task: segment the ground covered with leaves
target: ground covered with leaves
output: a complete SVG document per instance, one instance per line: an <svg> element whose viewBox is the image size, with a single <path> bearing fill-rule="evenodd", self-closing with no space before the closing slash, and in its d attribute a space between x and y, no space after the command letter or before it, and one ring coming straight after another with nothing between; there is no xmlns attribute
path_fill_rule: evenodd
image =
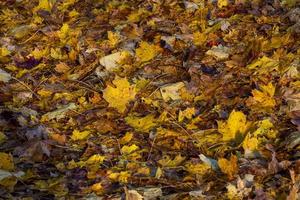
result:
<svg viewBox="0 0 300 200"><path fill-rule="evenodd" d="M297 199L300 186L300 74L300 2L296 0L208 0L147 0L141 1L111 0L7 0L0 2L0 195L3 199L124 199L129 200L180 199Z"/></svg>

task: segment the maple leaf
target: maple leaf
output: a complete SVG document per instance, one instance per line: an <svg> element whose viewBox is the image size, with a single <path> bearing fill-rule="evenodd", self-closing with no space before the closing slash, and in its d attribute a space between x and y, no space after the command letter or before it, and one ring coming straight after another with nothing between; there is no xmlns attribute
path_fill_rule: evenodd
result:
<svg viewBox="0 0 300 200"><path fill-rule="evenodd" d="M160 53L161 49L159 46L153 44L149 44L148 42L143 41L140 43L140 47L136 49L136 54L138 58L141 62L146 62L151 60L155 57Z"/></svg>
<svg viewBox="0 0 300 200"><path fill-rule="evenodd" d="M140 148L136 145L134 144L130 146L126 146L128 145L122 147L121 150L122 154L129 154L139 149Z"/></svg>
<svg viewBox="0 0 300 200"><path fill-rule="evenodd" d="M127 79L128 78L122 78L116 77L113 83L116 87L117 88L115 88L111 86L106 87L106 88L103 93L103 97L109 104L109 106L117 109L119 113L124 113L126 109L126 106L128 102L135 99L136 91L135 85L131 86Z"/></svg>
<svg viewBox="0 0 300 200"><path fill-rule="evenodd" d="M170 100L177 100L181 99L180 94L180 90L185 87L185 84L182 82L176 82L178 83L169 84L161 87L160 90L162 96L164 101L166 101L166 102Z"/></svg>
<svg viewBox="0 0 300 200"><path fill-rule="evenodd" d="M128 51L121 51L119 52L118 52L105 56L100 59L100 64L104 66L108 71L113 71L118 69L119 66L120 68L120 63L131 55L130 54Z"/></svg>
<svg viewBox="0 0 300 200"><path fill-rule="evenodd" d="M136 131L146 132L150 130L150 129L156 125L155 120L155 116L151 114L144 117L138 117L131 115L125 118L127 124L128 124L134 128L136 129Z"/></svg>
<svg viewBox="0 0 300 200"><path fill-rule="evenodd" d="M10 74L5 71L1 69L0 70L0 82L7 82L12 78Z"/></svg>
<svg viewBox="0 0 300 200"><path fill-rule="evenodd" d="M119 34L115 33L111 31L108 31L107 33L109 42L112 47L116 46L120 41L120 37Z"/></svg>
<svg viewBox="0 0 300 200"><path fill-rule="evenodd" d="M194 38L193 39L195 45L199 46L204 45L207 39L207 34L199 32L195 32L193 35Z"/></svg>
<svg viewBox="0 0 300 200"><path fill-rule="evenodd" d="M37 5L34 9L33 7L33 11L44 10L48 11L50 12L52 8L53 5L51 5L53 4L48 1L50 0L39 0L39 2L38 7Z"/></svg>
<svg viewBox="0 0 300 200"><path fill-rule="evenodd" d="M70 30L69 25L66 23L64 23L61 28L58 32L57 34L61 41L66 41L64 40L68 37Z"/></svg>
<svg viewBox="0 0 300 200"><path fill-rule="evenodd" d="M218 159L218 164L221 170L224 174L228 175L228 177L231 181L234 177L234 176L238 171L237 157L235 155L231 155L230 160L228 160L224 158L222 158Z"/></svg>
<svg viewBox="0 0 300 200"><path fill-rule="evenodd" d="M194 164L191 162L189 162L185 164L185 167L188 172L192 174L199 175L203 175L207 173L211 168L210 166L204 163L200 163Z"/></svg>
<svg viewBox="0 0 300 200"><path fill-rule="evenodd" d="M91 186L91 190L97 194L99 195L103 193L104 191L104 189L101 183L102 182L97 182L99 183L96 183Z"/></svg>
<svg viewBox="0 0 300 200"><path fill-rule="evenodd" d="M195 113L195 111L196 111L194 107L190 108L188 108L183 111L179 111L178 117L178 121L181 122L186 118L187 119L191 119Z"/></svg>
<svg viewBox="0 0 300 200"><path fill-rule="evenodd" d="M217 4L219 8L222 8L228 6L228 0L218 0Z"/></svg>
<svg viewBox="0 0 300 200"><path fill-rule="evenodd" d="M276 106L276 102L274 98L273 97L275 93L275 88L272 84L272 83L267 84L269 85L261 85L260 87L261 91L256 89L252 91L252 93L253 97L250 97L247 101L247 105L253 108L254 109L259 109L265 111L267 111L274 108Z"/></svg>
<svg viewBox="0 0 300 200"><path fill-rule="evenodd" d="M249 152L253 152L253 151L258 149L259 142L257 138L255 137L251 137L249 133L245 138L243 142L243 147L246 153L247 151Z"/></svg>
<svg viewBox="0 0 300 200"><path fill-rule="evenodd" d="M257 70L253 73L260 74L264 74L269 73L274 70L278 70L279 63L278 61L271 58L269 58L265 56L262 57L254 61L250 64L247 67L252 70Z"/></svg>
<svg viewBox="0 0 300 200"><path fill-rule="evenodd" d="M90 131L82 131L82 132L76 129L75 129L72 134L71 139L76 141L77 140L82 140L86 138L90 135Z"/></svg>
<svg viewBox="0 0 300 200"><path fill-rule="evenodd" d="M228 119L227 122L218 121L218 130L223 136L223 140L225 141L236 140L239 135L237 134L245 134L251 123L249 121L248 123L246 117L243 112L233 110L230 114Z"/></svg>
<svg viewBox="0 0 300 200"><path fill-rule="evenodd" d="M181 164L185 159L185 157L184 157L179 154L180 155L176 155L174 159L172 159L167 155L163 157L163 158L158 161L158 163L164 167L175 167Z"/></svg>
<svg viewBox="0 0 300 200"><path fill-rule="evenodd" d="M10 171L14 170L14 166L13 157L9 154L2 152L0 152L0 169L1 169L5 170Z"/></svg>

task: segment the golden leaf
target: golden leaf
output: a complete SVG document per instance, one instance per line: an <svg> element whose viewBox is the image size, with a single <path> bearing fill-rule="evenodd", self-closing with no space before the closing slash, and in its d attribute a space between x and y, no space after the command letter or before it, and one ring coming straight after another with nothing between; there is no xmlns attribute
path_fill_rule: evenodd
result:
<svg viewBox="0 0 300 200"><path fill-rule="evenodd" d="M210 166L204 163L200 163L194 164L190 162L188 163L186 163L185 166L186 170L190 173L194 175L203 175L207 173L211 168Z"/></svg>
<svg viewBox="0 0 300 200"><path fill-rule="evenodd" d="M129 132L125 132L127 133L120 139L120 144L125 144L129 142L130 142L133 137L133 133Z"/></svg>
<svg viewBox="0 0 300 200"><path fill-rule="evenodd" d="M254 109L265 110L273 109L276 105L276 102L274 98L273 97L275 92L275 88L272 84L272 83L267 84L269 85L264 85L260 86L261 91L256 89L252 91L252 93L253 97L251 97L247 100L247 104L248 106L252 106Z"/></svg>
<svg viewBox="0 0 300 200"><path fill-rule="evenodd" d="M14 164L12 155L2 152L0 152L0 169L1 169L5 170L10 171L14 170Z"/></svg>
<svg viewBox="0 0 300 200"><path fill-rule="evenodd" d="M44 10L48 11L50 12L52 8L52 4L47 0L39 0L39 2L38 6L36 6L33 10L33 11Z"/></svg>
<svg viewBox="0 0 300 200"><path fill-rule="evenodd" d="M135 151L139 149L140 148L136 145L134 144L130 146L128 146L126 145L121 148L121 149L122 154L126 154L124 155L129 154L130 154Z"/></svg>
<svg viewBox="0 0 300 200"><path fill-rule="evenodd" d="M99 195L100 194L104 192L104 189L101 183L99 182L100 183L96 183L91 186L91 190L97 194Z"/></svg>
<svg viewBox="0 0 300 200"><path fill-rule="evenodd" d="M180 122L182 122L185 118L187 119L191 119L195 113L195 111L196 111L194 107L190 108L187 108L183 111L179 111L178 120Z"/></svg>
<svg viewBox="0 0 300 200"><path fill-rule="evenodd" d="M83 140L87 138L90 134L90 131L86 131L88 130L80 132L79 130L75 129L72 134L71 139L76 141L79 140Z"/></svg>
<svg viewBox="0 0 300 200"><path fill-rule="evenodd" d="M230 180L231 180L235 177L234 176L238 171L238 165L237 160L238 160L236 156L235 155L231 155L230 160L228 160L224 158L222 158L218 159L218 164L222 172L227 175Z"/></svg>
<svg viewBox="0 0 300 200"><path fill-rule="evenodd" d="M217 4L219 8L222 8L228 6L228 0L218 0L218 3Z"/></svg>
<svg viewBox="0 0 300 200"><path fill-rule="evenodd" d="M259 142L257 138L255 137L251 137L249 133L245 138L242 144L243 144L243 147L245 151L249 151L252 152L258 149Z"/></svg>
<svg viewBox="0 0 300 200"><path fill-rule="evenodd" d="M207 39L207 34L199 32L195 32L193 35L194 39L193 40L195 45L200 46L204 44L205 44L205 43Z"/></svg>
<svg viewBox="0 0 300 200"><path fill-rule="evenodd" d="M64 23L61 28L58 32L57 34L61 41L65 40L68 36L70 31L69 25L66 23Z"/></svg>
<svg viewBox="0 0 300 200"><path fill-rule="evenodd" d="M218 121L218 130L223 136L223 140L226 141L235 140L239 136L238 134L244 135L250 125L250 122L247 122L246 116L242 112L233 110L230 114L228 119L227 122Z"/></svg>
<svg viewBox="0 0 300 200"><path fill-rule="evenodd" d="M91 158L90 156L86 162L85 160L86 164L90 165L95 164L102 164L105 158L105 156L101 156L100 154L94 154L96 155L92 155Z"/></svg>
<svg viewBox="0 0 300 200"><path fill-rule="evenodd" d="M108 39L111 46L113 47L119 43L120 39L120 38L119 34L115 33L111 31L109 31L107 32L108 36Z"/></svg>
<svg viewBox="0 0 300 200"><path fill-rule="evenodd" d="M153 44L149 44L148 42L143 41L140 43L140 47L136 49L136 54L138 58L141 62L145 62L149 61L155 57L160 53L161 49L159 46Z"/></svg>
<svg viewBox="0 0 300 200"><path fill-rule="evenodd" d="M103 97L109 104L109 106L117 109L119 113L124 113L126 109L126 106L128 102L135 99L136 91L136 89L134 85L132 87L130 84L127 79L128 78L119 78L117 77L113 82L113 83L116 87L116 88L109 86L105 89L103 93Z"/></svg>
<svg viewBox="0 0 300 200"><path fill-rule="evenodd" d="M165 157L161 159L157 162L164 167L175 167L181 164L185 159L185 157L184 157L179 154L180 155L175 155L177 156L173 159L171 159L168 155L164 156Z"/></svg>
<svg viewBox="0 0 300 200"><path fill-rule="evenodd" d="M150 130L150 129L156 125L155 120L155 115L150 114L144 117L138 117L131 115L125 118L127 124L128 124L134 128L135 128L136 131L146 132Z"/></svg>

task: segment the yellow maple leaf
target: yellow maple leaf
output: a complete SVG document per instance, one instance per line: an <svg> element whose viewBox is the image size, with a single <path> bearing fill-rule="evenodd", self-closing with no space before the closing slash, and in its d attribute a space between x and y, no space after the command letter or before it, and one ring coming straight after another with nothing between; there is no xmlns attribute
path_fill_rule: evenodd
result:
<svg viewBox="0 0 300 200"><path fill-rule="evenodd" d="M175 167L181 164L185 159L185 157L184 157L179 154L180 155L176 155L174 159L172 159L167 155L166 155L161 159L157 162L164 167Z"/></svg>
<svg viewBox="0 0 300 200"><path fill-rule="evenodd" d="M279 65L279 61L275 60L271 58L269 58L265 56L262 57L256 60L247 66L248 68L252 70L256 70L255 73L262 74L270 73L270 71L274 70L278 70Z"/></svg>
<svg viewBox="0 0 300 200"><path fill-rule="evenodd" d="M86 164L90 165L95 164L102 164L105 158L106 157L99 154L94 154L96 155L92 155L91 158L90 156L86 162L85 160Z"/></svg>
<svg viewBox="0 0 300 200"><path fill-rule="evenodd" d="M255 137L251 137L249 133L245 138L242 144L245 151L249 151L252 152L258 149L259 143L258 139Z"/></svg>
<svg viewBox="0 0 300 200"><path fill-rule="evenodd" d="M53 5L51 5L53 4L48 1L50 0L39 0L39 4L33 9L33 11L44 10L48 11L50 12L52 8Z"/></svg>
<svg viewBox="0 0 300 200"><path fill-rule="evenodd" d="M72 134L71 139L76 141L77 140L83 140L87 138L90 134L90 131L86 131L88 130L80 132L79 130L75 129Z"/></svg>
<svg viewBox="0 0 300 200"><path fill-rule="evenodd" d="M140 47L136 49L136 54L138 58L141 62L145 62L149 61L155 57L160 53L161 49L159 46L153 44L149 44L148 42L143 41L140 43Z"/></svg>
<svg viewBox="0 0 300 200"><path fill-rule="evenodd" d="M235 155L231 155L230 160L228 160L224 158L222 158L218 159L218 164L222 172L227 175L230 180L231 180L235 177L234 176L238 171L238 165L237 161L238 161L237 157Z"/></svg>
<svg viewBox="0 0 300 200"><path fill-rule="evenodd" d="M179 111L178 117L178 121L181 122L186 118L187 119L191 119L195 113L195 111L196 111L194 107L190 108L187 108L183 111Z"/></svg>
<svg viewBox="0 0 300 200"><path fill-rule="evenodd" d="M125 144L129 142L130 142L133 137L133 133L129 132L125 132L127 133L121 138L119 142L121 143L119 144Z"/></svg>
<svg viewBox="0 0 300 200"><path fill-rule="evenodd" d="M256 89L255 88L252 92L253 97L250 97L247 101L247 105L250 106L255 106L252 108L256 109L260 109L265 110L272 109L276 106L276 102L274 98L273 97L275 92L275 88L272 84L272 83L267 84L269 85L261 85L260 87L261 91Z"/></svg>
<svg viewBox="0 0 300 200"><path fill-rule="evenodd" d="M98 194L98 195L103 193L104 191L104 189L101 183L101 182L97 183L96 183L91 186L91 190L97 194Z"/></svg>
<svg viewBox="0 0 300 200"><path fill-rule="evenodd" d="M128 179L131 175L128 171L115 172L109 171L106 173L108 174L108 178L112 180L113 181L118 181L122 183L127 183Z"/></svg>
<svg viewBox="0 0 300 200"><path fill-rule="evenodd" d="M217 4L219 8L222 8L228 6L228 0L218 0L218 3Z"/></svg>
<svg viewBox="0 0 300 200"><path fill-rule="evenodd" d="M0 58L8 56L11 52L5 47L1 47L0 50Z"/></svg>
<svg viewBox="0 0 300 200"><path fill-rule="evenodd" d="M134 144L130 146L128 146L126 145L121 148L121 149L122 154L126 154L124 155L129 154L130 154L135 151L139 149L140 148L136 145Z"/></svg>
<svg viewBox="0 0 300 200"><path fill-rule="evenodd" d="M14 170L14 164L12 155L2 152L0 152L0 169L1 169L5 170L10 171Z"/></svg>
<svg viewBox="0 0 300 200"><path fill-rule="evenodd" d="M275 139L278 133L278 131L274 129L274 125L273 124L270 120L271 119L264 119L264 120L257 122L258 128L253 134L255 136L264 136L270 139Z"/></svg>
<svg viewBox="0 0 300 200"><path fill-rule="evenodd" d="M204 163L200 163L194 164L190 162L189 162L185 164L185 167L188 172L194 175L203 175L207 173L211 168L210 166Z"/></svg>
<svg viewBox="0 0 300 200"><path fill-rule="evenodd" d="M70 30L69 25L66 23L64 23L60 29L57 34L61 41L63 41L68 37Z"/></svg>
<svg viewBox="0 0 300 200"><path fill-rule="evenodd" d="M119 34L115 33L111 31L109 31L107 32L108 38L110 45L114 47L116 45L120 42L120 38Z"/></svg>
<svg viewBox="0 0 300 200"><path fill-rule="evenodd" d="M116 77L116 78L113 82L113 83L116 87L116 88L109 86L105 89L103 93L103 97L109 104L109 106L117 109L119 113L124 113L125 109L126 111L126 106L128 102L135 99L136 91L135 85L131 86L127 79L128 78L122 78Z"/></svg>
<svg viewBox="0 0 300 200"><path fill-rule="evenodd" d="M131 115L125 118L127 124L128 124L134 128L135 128L136 131L146 132L150 130L150 129L156 125L155 120L155 115L151 114L148 115L144 117L137 117L133 115Z"/></svg>
<svg viewBox="0 0 300 200"><path fill-rule="evenodd" d="M218 131L223 135L223 139L224 141L228 141L237 139L237 137L244 135L250 125L250 122L247 122L246 116L245 116L243 112L233 110L230 114L228 119L227 122L218 121ZM240 134L242 135L237 135Z"/></svg>
<svg viewBox="0 0 300 200"><path fill-rule="evenodd" d="M195 32L193 35L193 40L195 45L200 46L204 44L206 42L207 38L207 34L199 32Z"/></svg>

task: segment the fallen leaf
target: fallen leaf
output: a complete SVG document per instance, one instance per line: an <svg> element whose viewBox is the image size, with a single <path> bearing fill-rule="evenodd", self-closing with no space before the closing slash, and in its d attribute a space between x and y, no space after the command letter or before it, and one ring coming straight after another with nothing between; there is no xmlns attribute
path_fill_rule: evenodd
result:
<svg viewBox="0 0 300 200"><path fill-rule="evenodd" d="M161 87L160 90L162 96L164 101L166 102L170 100L179 100L181 99L180 94L180 89L184 88L185 86L186 85L182 82L178 82L178 83L169 84Z"/></svg>
<svg viewBox="0 0 300 200"><path fill-rule="evenodd" d="M143 196L139 194L136 190L127 190L126 188L125 192L126 194L126 198L124 199L129 200L143 200Z"/></svg>
<svg viewBox="0 0 300 200"><path fill-rule="evenodd" d="M83 140L87 138L90 134L90 131L82 131L82 132L76 129L75 129L72 134L71 139L75 141L79 140Z"/></svg>
<svg viewBox="0 0 300 200"><path fill-rule="evenodd" d="M142 62L146 62L151 60L157 56L160 53L161 49L159 46L153 44L149 44L148 42L143 41L140 43L140 47L136 49L136 55L138 59Z"/></svg>
<svg viewBox="0 0 300 200"><path fill-rule="evenodd" d="M8 81L12 79L10 78L12 78L10 74L5 71L1 69L0 70L0 81L5 82L5 83L10 82Z"/></svg>
<svg viewBox="0 0 300 200"><path fill-rule="evenodd" d="M218 159L218 164L221 170L224 174L228 175L229 180L231 180L235 177L233 176L238 173L238 165L237 161L238 161L237 157L235 155L231 155L230 160L228 160L224 158L222 158Z"/></svg>
<svg viewBox="0 0 300 200"><path fill-rule="evenodd" d="M104 66L107 71L113 72L113 71L118 69L121 65L122 61L129 57L130 55L131 54L127 51L122 51L118 52L105 56L100 59L100 64Z"/></svg>
<svg viewBox="0 0 300 200"><path fill-rule="evenodd" d="M251 123L249 121L248 123L246 117L243 112L233 110L230 114L228 119L227 122L218 121L218 131L223 135L223 139L224 141L228 141L238 139L237 137L241 137L245 134Z"/></svg>
<svg viewBox="0 0 300 200"><path fill-rule="evenodd" d="M136 92L135 85L130 85L130 84L127 79L128 78L122 78L116 77L113 83L116 87L115 88L111 86L106 87L106 88L103 93L103 98L108 102L110 107L117 108L118 112L123 113L125 112L127 103L130 101L135 99Z"/></svg>
<svg viewBox="0 0 300 200"><path fill-rule="evenodd" d="M48 121L54 119L58 120L64 118L66 114L68 111L76 108L76 105L74 103L70 103L70 104L62 106L60 106L57 110L50 112L47 113L42 116L41 121L43 122Z"/></svg>
<svg viewBox="0 0 300 200"><path fill-rule="evenodd" d="M155 120L155 115L150 114L144 117L137 117L133 115L129 115L129 116L125 118L127 125L128 123L131 127L135 128L136 131L146 132L150 130L150 129L156 125Z"/></svg>
<svg viewBox="0 0 300 200"><path fill-rule="evenodd" d="M5 170L10 171L14 170L15 167L14 166L13 158L12 155L2 152L0 152L0 169L1 169Z"/></svg>

